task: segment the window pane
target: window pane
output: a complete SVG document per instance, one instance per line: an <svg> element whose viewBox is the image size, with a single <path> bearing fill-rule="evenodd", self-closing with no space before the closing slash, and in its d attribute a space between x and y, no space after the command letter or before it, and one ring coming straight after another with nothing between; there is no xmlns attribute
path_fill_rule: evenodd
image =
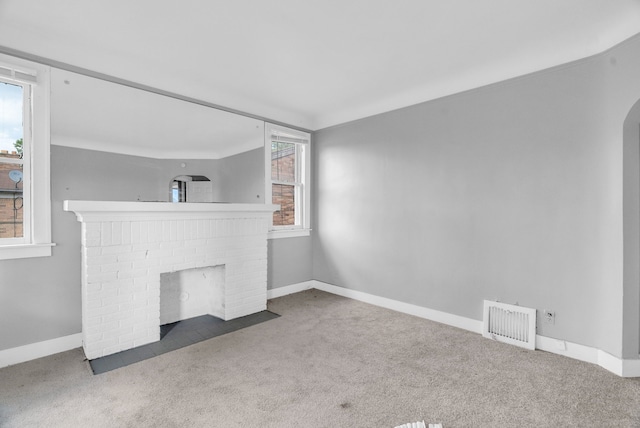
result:
<svg viewBox="0 0 640 428"><path fill-rule="evenodd" d="M23 192L22 165L12 164L0 162L0 238L20 238L24 236L23 227Z"/></svg>
<svg viewBox="0 0 640 428"><path fill-rule="evenodd" d="M295 186L291 185L272 184L272 203L281 205L281 209L273 213L273 226L291 226L295 225Z"/></svg>
<svg viewBox="0 0 640 428"><path fill-rule="evenodd" d="M14 158L22 154L23 128L23 88L18 85L0 82L0 158L7 157Z"/></svg>
<svg viewBox="0 0 640 428"><path fill-rule="evenodd" d="M271 159L271 174L272 180L287 182L296 182L295 172L296 168L295 164L296 154L296 145L291 143L272 142Z"/></svg>

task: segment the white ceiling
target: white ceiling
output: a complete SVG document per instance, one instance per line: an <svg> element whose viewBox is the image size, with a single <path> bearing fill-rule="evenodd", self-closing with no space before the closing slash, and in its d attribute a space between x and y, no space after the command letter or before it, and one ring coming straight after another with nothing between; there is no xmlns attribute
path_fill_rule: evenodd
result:
<svg viewBox="0 0 640 428"><path fill-rule="evenodd" d="M0 0L0 45L32 54L162 89L303 128L314 130L514 77L602 52L640 31L640 0L337 0L308 1L294 0L180 0L122 0L100 1L72 0Z"/></svg>

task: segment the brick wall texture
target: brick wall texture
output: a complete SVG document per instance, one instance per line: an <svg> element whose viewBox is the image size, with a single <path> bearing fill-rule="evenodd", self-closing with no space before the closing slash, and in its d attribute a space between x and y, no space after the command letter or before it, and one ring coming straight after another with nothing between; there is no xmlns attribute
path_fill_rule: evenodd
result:
<svg viewBox="0 0 640 428"><path fill-rule="evenodd" d="M277 184L272 184L272 203L281 205L281 209L273 213L273 226L295 225L295 186L291 185ZM295 182L295 154L292 150L282 152L272 152L272 159L271 163L272 175L272 179L280 181L291 182Z"/></svg>
<svg viewBox="0 0 640 428"><path fill-rule="evenodd" d="M15 152L10 153L4 150L0 152L0 238L6 238L23 237L22 181L17 184L9 178L9 172L13 170L20 169L20 165L5 163L1 162L3 158L9 158L18 159L20 156Z"/></svg>
<svg viewBox="0 0 640 428"><path fill-rule="evenodd" d="M160 277L161 273L216 266L225 266L221 297L222 312L211 315L227 320L266 310L267 274L267 248L268 212L260 216L235 218L182 218L174 216L155 220L133 221L91 221L82 223L82 307L83 345L87 358L92 359L129 349L159 340L160 328Z"/></svg>

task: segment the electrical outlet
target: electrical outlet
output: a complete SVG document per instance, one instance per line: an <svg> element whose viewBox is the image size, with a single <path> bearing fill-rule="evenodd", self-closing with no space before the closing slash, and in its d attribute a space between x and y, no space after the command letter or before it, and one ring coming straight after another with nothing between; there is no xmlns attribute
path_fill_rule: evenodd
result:
<svg viewBox="0 0 640 428"><path fill-rule="evenodd" d="M545 323L550 324L555 324L555 313L552 311L548 310L544 310L543 312L543 316Z"/></svg>

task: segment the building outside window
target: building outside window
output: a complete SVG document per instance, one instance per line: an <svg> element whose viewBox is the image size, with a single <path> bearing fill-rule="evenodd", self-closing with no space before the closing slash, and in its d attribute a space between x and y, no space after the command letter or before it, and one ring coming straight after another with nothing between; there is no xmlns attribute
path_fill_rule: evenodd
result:
<svg viewBox="0 0 640 428"><path fill-rule="evenodd" d="M24 199L23 194L24 190L23 169L21 164L15 163L8 163L7 160L22 160L19 154L15 151L0 150L0 239L13 238L24 238Z"/></svg>
<svg viewBox="0 0 640 428"><path fill-rule="evenodd" d="M272 142L271 147L271 166L272 188L272 203L280 205L280 210L275 212L273 218L273 226L296 226L296 194L300 192L301 183L297 172L300 156L296 144L277 142Z"/></svg>

